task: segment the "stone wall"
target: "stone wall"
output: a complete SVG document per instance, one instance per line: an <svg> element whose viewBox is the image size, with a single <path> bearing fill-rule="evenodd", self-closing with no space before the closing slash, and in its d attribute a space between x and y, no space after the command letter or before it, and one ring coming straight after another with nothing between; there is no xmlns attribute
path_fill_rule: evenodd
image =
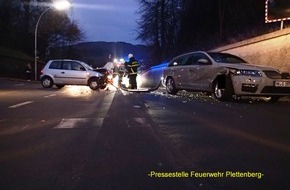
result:
<svg viewBox="0 0 290 190"><path fill-rule="evenodd" d="M286 72L290 72L290 27L282 30L271 33L254 38L218 48L211 51L225 52L237 55L241 57L247 61L254 64L260 65L264 65L269 66L280 69L282 71Z"/></svg>

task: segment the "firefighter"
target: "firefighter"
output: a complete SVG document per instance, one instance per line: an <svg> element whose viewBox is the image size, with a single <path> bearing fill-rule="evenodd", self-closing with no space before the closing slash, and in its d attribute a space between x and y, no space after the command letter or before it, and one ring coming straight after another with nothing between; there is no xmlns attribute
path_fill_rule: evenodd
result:
<svg viewBox="0 0 290 190"><path fill-rule="evenodd" d="M137 89L137 80L136 82L137 74L137 68L138 70L139 65L138 61L134 58L133 54L130 53L128 56L129 60L130 61L125 63L125 65L128 73L129 81L129 85L130 83L129 88L132 89Z"/></svg>

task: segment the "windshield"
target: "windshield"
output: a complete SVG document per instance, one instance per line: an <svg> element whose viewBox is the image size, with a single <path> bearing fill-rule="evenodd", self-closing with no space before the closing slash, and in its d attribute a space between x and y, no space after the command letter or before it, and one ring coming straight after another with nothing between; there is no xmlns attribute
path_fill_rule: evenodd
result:
<svg viewBox="0 0 290 190"><path fill-rule="evenodd" d="M243 63L247 63L247 62L239 57L229 54L225 53L208 53L212 59L218 63L228 63L232 64Z"/></svg>
<svg viewBox="0 0 290 190"><path fill-rule="evenodd" d="M85 69L92 70L93 70L93 68L87 64L83 62L82 61L83 66L87 68Z"/></svg>

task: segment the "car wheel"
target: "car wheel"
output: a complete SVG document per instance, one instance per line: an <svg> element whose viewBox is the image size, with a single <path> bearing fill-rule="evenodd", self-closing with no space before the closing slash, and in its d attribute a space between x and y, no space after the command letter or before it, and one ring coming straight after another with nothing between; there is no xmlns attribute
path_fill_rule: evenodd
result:
<svg viewBox="0 0 290 190"><path fill-rule="evenodd" d="M43 77L41 80L41 83L44 88L51 88L53 85L53 81L50 77L46 76L47 77Z"/></svg>
<svg viewBox="0 0 290 190"><path fill-rule="evenodd" d="M92 79L90 79L88 84L91 89L94 90L98 90L99 88L99 86L98 79L94 78Z"/></svg>
<svg viewBox="0 0 290 190"><path fill-rule="evenodd" d="M215 80L213 84L213 93L215 98L221 101L228 101L232 100L232 98L234 94L232 83L231 79L227 77L223 79L225 80Z"/></svg>
<svg viewBox="0 0 290 190"><path fill-rule="evenodd" d="M59 85L59 84L55 86L59 89L60 89L64 87L66 85Z"/></svg>
<svg viewBox="0 0 290 190"><path fill-rule="evenodd" d="M175 83L173 78L169 77L166 82L166 89L169 94L176 95L178 91L176 87L175 88Z"/></svg>
<svg viewBox="0 0 290 190"><path fill-rule="evenodd" d="M107 86L107 80L106 82L104 78L101 78L99 81L99 88L101 89L105 89Z"/></svg>

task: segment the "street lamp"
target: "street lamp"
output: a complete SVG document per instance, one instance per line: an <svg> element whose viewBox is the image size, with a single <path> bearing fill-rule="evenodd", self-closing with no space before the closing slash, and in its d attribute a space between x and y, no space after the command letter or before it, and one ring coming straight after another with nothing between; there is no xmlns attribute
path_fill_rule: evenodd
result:
<svg viewBox="0 0 290 190"><path fill-rule="evenodd" d="M35 80L37 80L37 60L38 58L37 53L38 55L37 50L37 40L38 26L40 22L41 19L46 12L53 8L57 10L65 10L69 8L70 8L71 4L68 0L57 0L56 2L55 0L52 7L48 7L45 11L43 11L41 15L40 15L36 24L35 33L35 51L34 53L35 57L34 61L35 69Z"/></svg>

